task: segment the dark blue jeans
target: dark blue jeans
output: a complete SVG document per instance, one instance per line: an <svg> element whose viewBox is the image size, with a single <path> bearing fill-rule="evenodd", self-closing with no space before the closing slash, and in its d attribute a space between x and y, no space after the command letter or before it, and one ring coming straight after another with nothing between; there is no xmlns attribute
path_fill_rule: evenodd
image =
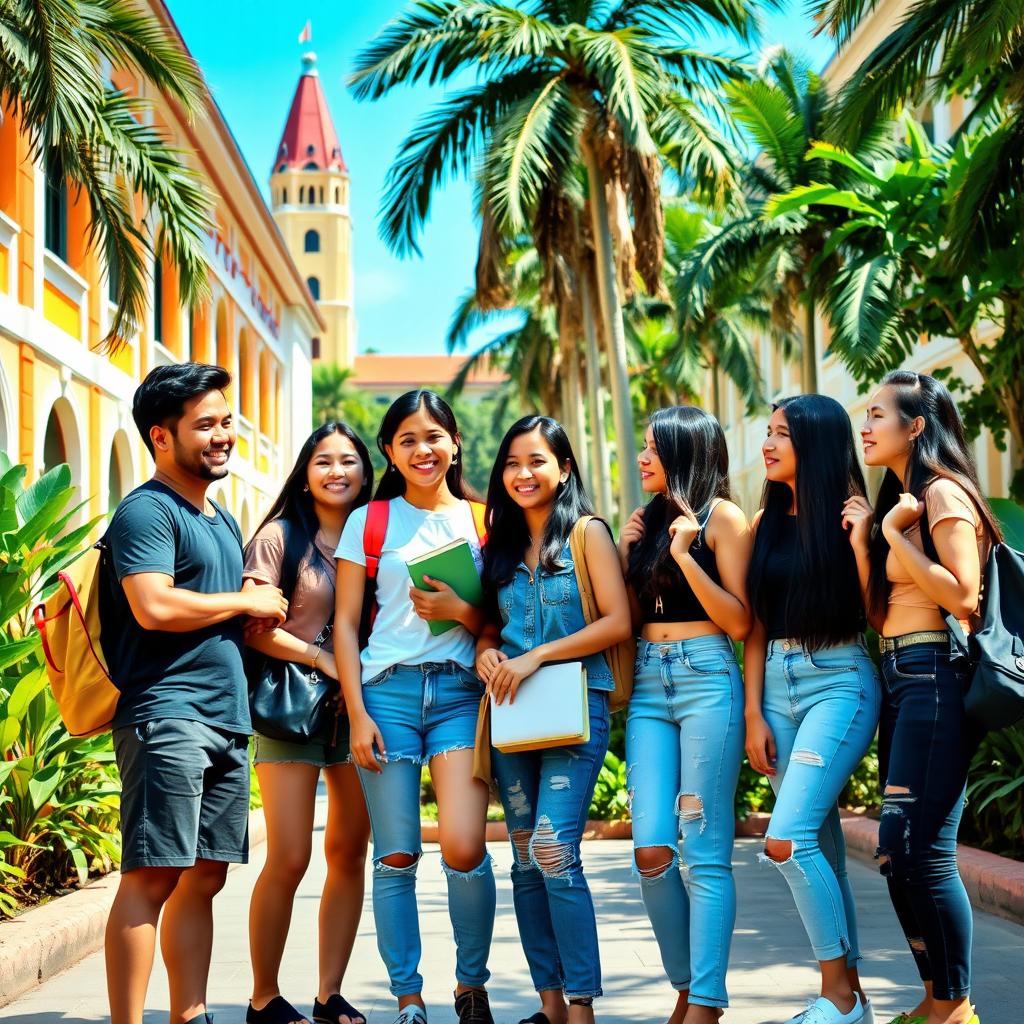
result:
<svg viewBox="0 0 1024 1024"><path fill-rule="evenodd" d="M905 647L882 656L883 700L879 733L880 780L884 793L878 852L892 902L923 981L932 981L935 998L947 1000L969 996L971 985L972 909L956 863L957 834L963 811L968 770L978 739L965 717L963 696L968 679L964 669L953 663L946 643L922 643Z"/></svg>

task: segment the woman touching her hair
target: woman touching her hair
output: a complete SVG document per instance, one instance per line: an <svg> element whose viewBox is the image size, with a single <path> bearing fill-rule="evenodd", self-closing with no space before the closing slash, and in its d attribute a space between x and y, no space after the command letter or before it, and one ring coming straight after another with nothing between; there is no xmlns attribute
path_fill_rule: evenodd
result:
<svg viewBox="0 0 1024 1024"><path fill-rule="evenodd" d="M969 671L952 652L945 614L952 613L968 631L974 626L982 590L982 572L991 544L1002 539L999 527L982 493L959 413L947 388L932 376L901 370L888 374L870 399L862 432L865 464L886 469L873 511L863 499L850 499L846 511L872 623L881 633L883 699L879 738L880 780L884 788L879 835L879 865L926 991L915 1009L895 1019L901 1023L962 1024L978 1020L971 1003L972 909L956 864L956 839L964 804L968 769L979 738L966 717L963 698Z"/></svg>
<svg viewBox="0 0 1024 1024"><path fill-rule="evenodd" d="M856 911L846 869L846 853L837 800L870 744L878 722L881 685L863 640L864 608L856 561L844 527L843 507L851 495L863 500L865 488L848 413L832 398L811 393L783 400L774 405L762 451L767 471L761 510L755 520L755 539L747 585L757 619L744 648L746 749L752 767L768 776L777 798L766 835L764 858L776 864L789 885L821 971L821 996L791 1020L790 1024L872 1024L873 1012L859 981Z"/></svg>
<svg viewBox="0 0 1024 1024"><path fill-rule="evenodd" d="M420 767L427 763L437 796L441 854L456 945L456 1010L461 1024L493 1024L485 988L495 909L495 881L484 841L488 788L472 776L477 713L484 687L474 673L475 637L483 625L483 614L441 581L432 581L433 592L412 589L407 562L456 541L465 540L479 569L482 563L475 516L462 477L462 439L452 410L436 393L420 389L399 397L386 412L376 441L388 464L370 508L386 502L387 521L379 554L376 597L377 613L361 656L358 641L366 584L367 552L363 544L368 511L360 509L348 520L336 553L339 561L336 627L340 679L351 723L351 748L366 797L373 835L373 904L379 951L388 969L392 994L398 998L398 1024L426 1024L415 879L420 852ZM435 635L427 622L450 619L456 626Z"/></svg>
<svg viewBox="0 0 1024 1024"><path fill-rule="evenodd" d="M609 743L609 695L616 687L604 650L630 637L631 626L629 604L614 543L605 523L593 518L585 527L585 557L600 616L586 624L569 537L578 520L594 514L563 426L548 416L527 416L515 423L502 440L492 473L488 495L489 542L485 550L484 584L500 619L486 627L477 644L477 671L498 704L514 699L521 682L545 664L581 660L587 672L590 737L588 743L507 754L494 750L492 764L513 847L513 899L521 941L542 1008L527 1021L536 1024L582 1024L593 1020L592 1001L601 994L601 974L594 906L581 864L580 845L597 778Z"/></svg>
<svg viewBox="0 0 1024 1024"><path fill-rule="evenodd" d="M727 445L719 421L698 407L676 406L653 414L638 461L644 491L654 496L646 507L635 511L621 533L620 553L628 584L637 606L640 635L633 692L628 711L626 750L632 796L633 840L642 896L657 939L666 973L678 996L669 1024L714 1024L728 1002L725 981L736 906L731 860L734 837L734 800L743 749L743 693L732 641L745 639L752 621L745 588L750 551L750 531L742 511L730 500ZM690 881L685 889L680 873L679 838Z"/></svg>

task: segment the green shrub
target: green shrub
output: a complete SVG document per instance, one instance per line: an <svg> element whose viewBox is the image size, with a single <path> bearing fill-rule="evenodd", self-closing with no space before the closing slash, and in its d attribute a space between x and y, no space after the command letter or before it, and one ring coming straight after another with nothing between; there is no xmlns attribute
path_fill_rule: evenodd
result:
<svg viewBox="0 0 1024 1024"><path fill-rule="evenodd" d="M606 755L596 783L593 799L588 814L589 819L607 821L629 820L630 815L630 799L627 781L627 766L625 760L610 751Z"/></svg>
<svg viewBox="0 0 1024 1024"><path fill-rule="evenodd" d="M987 735L980 745L973 759L967 789L967 802L961 836L961 840L994 852L1019 858L1024 857L1024 724L1019 724L1003 731Z"/></svg>

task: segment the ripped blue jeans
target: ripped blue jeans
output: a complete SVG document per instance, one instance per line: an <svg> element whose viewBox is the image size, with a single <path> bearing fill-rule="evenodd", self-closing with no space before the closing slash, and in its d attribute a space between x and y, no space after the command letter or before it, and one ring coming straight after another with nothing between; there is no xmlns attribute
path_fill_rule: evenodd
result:
<svg viewBox="0 0 1024 1024"><path fill-rule="evenodd" d="M420 810L421 765L452 751L473 748L477 714L483 687L474 674L453 662L394 666L363 684L364 706L381 731L388 756L380 774L359 769L373 834L373 905L378 948L389 974L391 994L398 996L421 993L424 983L418 969L422 951L415 889L417 868L421 851ZM486 853L480 865L468 873L457 871L441 861L447 881L449 912L456 943L456 979L467 986L483 986L489 978L487 966L495 914L496 892L490 857ZM392 867L382 861L392 854L405 854L417 858L409 867Z"/></svg>
<svg viewBox="0 0 1024 1024"><path fill-rule="evenodd" d="M492 761L496 784L505 813L514 854L512 873L513 900L522 944L536 991L563 990L568 997L595 997L601 995L601 973L594 906L581 862L580 845L596 783L609 743L608 693L589 690L590 738L586 744L507 754L494 750Z"/></svg>
<svg viewBox="0 0 1024 1024"><path fill-rule="evenodd" d="M859 960L855 905L846 870L846 852L837 799L870 745L878 722L881 697L880 680L863 642L840 644L809 653L795 640L770 640L766 655L762 711L776 741L776 775L769 778L777 798L766 837L790 842L791 857L776 863L788 883L817 961L846 957L849 967Z"/></svg>
<svg viewBox="0 0 1024 1024"><path fill-rule="evenodd" d="M731 863L734 838L734 800L743 752L744 736L742 683L731 640L719 634L674 642L639 642L634 688L628 711L626 747L632 805L634 849L664 848L665 863L639 872L642 897L656 937L665 970L674 989L689 991L689 1002L712 1007L727 1007L726 975L736 910L736 896ZM680 871L680 858L684 866L685 884Z"/></svg>

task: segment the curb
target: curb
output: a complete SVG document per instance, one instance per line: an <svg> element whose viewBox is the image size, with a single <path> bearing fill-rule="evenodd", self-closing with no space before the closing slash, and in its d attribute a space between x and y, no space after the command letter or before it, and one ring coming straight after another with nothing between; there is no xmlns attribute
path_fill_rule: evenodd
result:
<svg viewBox="0 0 1024 1024"><path fill-rule="evenodd" d="M959 871L973 907L1024 926L1024 863L959 844L957 851ZM874 862L878 839L878 821L845 810L842 814L842 825L848 849L861 859Z"/></svg>
<svg viewBox="0 0 1024 1024"><path fill-rule="evenodd" d="M119 884L120 872L112 872L81 888L0 924L0 1007L7 1005L35 986L42 984L102 947L107 917ZM267 834L263 810L259 808L249 813L249 848L262 844Z"/></svg>

